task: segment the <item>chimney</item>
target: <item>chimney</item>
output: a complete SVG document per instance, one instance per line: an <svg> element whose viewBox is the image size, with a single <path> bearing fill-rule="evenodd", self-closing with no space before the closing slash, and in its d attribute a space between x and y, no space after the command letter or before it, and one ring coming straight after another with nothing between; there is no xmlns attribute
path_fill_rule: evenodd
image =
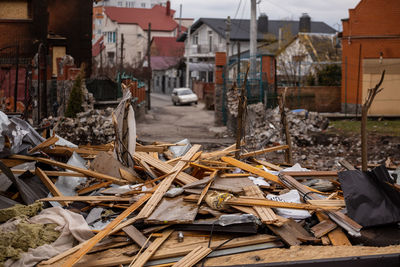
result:
<svg viewBox="0 0 400 267"><path fill-rule="evenodd" d="M311 20L310 16L306 13L303 13L301 17L300 16L299 27L299 32L311 32Z"/></svg>
<svg viewBox="0 0 400 267"><path fill-rule="evenodd" d="M166 3L166 14L167 16L171 16L171 14L170 1L168 0Z"/></svg>
<svg viewBox="0 0 400 267"><path fill-rule="evenodd" d="M265 13L261 13L258 19L257 24L257 28L259 33L263 33L264 34L268 33L268 17Z"/></svg>

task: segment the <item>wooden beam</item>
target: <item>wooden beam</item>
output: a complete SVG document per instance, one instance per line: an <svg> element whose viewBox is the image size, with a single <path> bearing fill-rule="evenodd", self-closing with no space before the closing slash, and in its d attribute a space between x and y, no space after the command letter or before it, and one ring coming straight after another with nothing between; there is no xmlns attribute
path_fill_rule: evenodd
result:
<svg viewBox="0 0 400 267"><path fill-rule="evenodd" d="M67 164L52 160L43 158L35 157L20 155L13 155L9 158L28 161L36 161L66 169L67 169L84 174L87 176L99 179L107 180L120 185L126 184L126 181L123 180L118 178L103 174L93 171L77 167Z"/></svg>
<svg viewBox="0 0 400 267"><path fill-rule="evenodd" d="M284 150L289 148L289 146L287 145L279 145L281 146L277 146L266 148L259 150L246 153L240 155L240 159L244 159L250 157L254 157L258 155L275 151Z"/></svg>
<svg viewBox="0 0 400 267"><path fill-rule="evenodd" d="M212 251L210 248L203 246L200 245L194 249L188 254L172 266L175 267L191 267L193 266L202 259L212 252Z"/></svg>
<svg viewBox="0 0 400 267"><path fill-rule="evenodd" d="M171 234L172 234L173 230L167 230L163 232L162 237L155 239L147 249L140 255L136 259L130 266L135 267L143 267L145 264L153 255L157 250Z"/></svg>
<svg viewBox="0 0 400 267"><path fill-rule="evenodd" d="M133 212L137 209L151 197L147 194L146 194L133 204L127 209L122 212L117 218L112 221L102 230L93 237L94 238L89 239L87 243L70 257L62 266L67 267L73 266L76 263L88 252L99 242L113 230L113 228L117 226L123 220Z"/></svg>
<svg viewBox="0 0 400 267"><path fill-rule="evenodd" d="M164 147L162 146L149 145L145 146L144 145L142 146L136 146L135 151L136 152L155 152L162 153L164 151Z"/></svg>
<svg viewBox="0 0 400 267"><path fill-rule="evenodd" d="M59 139L59 138L54 135L52 136L41 143L30 150L29 149L28 153L31 154L42 149L50 146L55 144Z"/></svg>
<svg viewBox="0 0 400 267"><path fill-rule="evenodd" d="M169 189L172 183L181 171L186 165L189 160L194 156L201 146L199 145L193 145L190 149L184 156L181 161L180 161L171 169L175 173L169 176L162 180L157 189L152 195L150 199L145 206L138 215L138 218L145 218L149 217L163 197L164 195Z"/></svg>
<svg viewBox="0 0 400 267"><path fill-rule="evenodd" d="M257 212L258 216L263 223L268 224L272 224L277 222L278 218L272 209L270 208L259 206L254 206L254 210ZM243 189L247 197L255 197L260 199L264 198L263 194L258 186L254 185L254 186L243 187Z"/></svg>
<svg viewBox="0 0 400 267"><path fill-rule="evenodd" d="M279 171L283 170L283 168L279 166L266 161L260 160L253 158L252 160L255 162L268 168L275 171Z"/></svg>
<svg viewBox="0 0 400 267"><path fill-rule="evenodd" d="M113 183L110 182L102 182L95 184L91 186L83 188L77 191L78 195L82 195L96 190L105 187L107 187Z"/></svg>
<svg viewBox="0 0 400 267"><path fill-rule="evenodd" d="M230 157L222 157L221 160L239 168L262 177L269 181L271 181L281 185L284 186L284 185L277 176L276 176L265 171L242 162Z"/></svg>
<svg viewBox="0 0 400 267"><path fill-rule="evenodd" d="M37 168L35 173L40 179L43 183L49 190L52 194L53 196L58 197L63 197L63 195L59 190L53 183L47 175L39 168ZM68 206L68 203L64 201L59 201L62 206Z"/></svg>
<svg viewBox="0 0 400 267"><path fill-rule="evenodd" d="M206 186L204 187L201 193L198 201L197 203L198 207L201 203L211 185L214 181L218 171L214 171L210 176L210 179Z"/></svg>
<svg viewBox="0 0 400 267"><path fill-rule="evenodd" d="M125 202L129 202L132 198L113 196L56 196L58 197L43 198L39 200L44 201L55 201L59 202L68 201L78 201L82 202L91 201L108 201Z"/></svg>

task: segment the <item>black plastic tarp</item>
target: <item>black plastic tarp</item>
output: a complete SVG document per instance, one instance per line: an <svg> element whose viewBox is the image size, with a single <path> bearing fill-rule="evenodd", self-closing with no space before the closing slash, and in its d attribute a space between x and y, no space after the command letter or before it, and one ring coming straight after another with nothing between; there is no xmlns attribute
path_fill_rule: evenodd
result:
<svg viewBox="0 0 400 267"><path fill-rule="evenodd" d="M338 173L339 178L345 199L348 216L360 224L365 227L380 225L385 224L395 223L400 221L400 193L392 186L395 182L388 172L384 165L382 165L370 171L364 172L357 170L346 171Z"/></svg>

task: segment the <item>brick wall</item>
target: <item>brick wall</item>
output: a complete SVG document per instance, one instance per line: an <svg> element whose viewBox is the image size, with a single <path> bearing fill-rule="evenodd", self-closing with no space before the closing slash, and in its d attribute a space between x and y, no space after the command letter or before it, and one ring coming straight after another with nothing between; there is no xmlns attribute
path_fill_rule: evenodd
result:
<svg viewBox="0 0 400 267"><path fill-rule="evenodd" d="M298 87L288 87L286 98L287 105L290 109L294 109L303 108L311 111L324 112L339 112L341 109L341 86L310 86L306 87L300 87L300 106L298 100ZM280 96L285 88L279 87L278 89L278 93Z"/></svg>
<svg viewBox="0 0 400 267"><path fill-rule="evenodd" d="M400 58L400 29L399 25L400 19L400 0L362 0L355 8L349 10L349 19L343 20L342 57L342 93L341 100L342 104L347 103L354 113L356 105L360 106L365 96L362 95L363 67L363 59L379 59L382 54L382 59L389 58ZM360 112L360 107L357 112Z"/></svg>

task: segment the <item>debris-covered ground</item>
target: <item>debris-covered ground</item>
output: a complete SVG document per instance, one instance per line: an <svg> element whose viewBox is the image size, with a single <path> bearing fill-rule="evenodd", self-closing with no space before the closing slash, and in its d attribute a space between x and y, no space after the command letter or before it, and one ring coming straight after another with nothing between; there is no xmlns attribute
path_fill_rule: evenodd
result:
<svg viewBox="0 0 400 267"><path fill-rule="evenodd" d="M273 112L266 113L254 105L249 113L256 113L249 122L247 141L253 143L237 153L236 145L219 144L217 148L204 150L202 146L187 139L167 142L158 140L142 142L136 139L136 128L130 101L130 94L127 89L119 106L115 110L94 111L78 114L76 119L49 119L55 135L42 137L27 123L17 118L9 119L4 113L0 113L1 150L0 170L0 231L3 239L0 243L0 265L9 266L115 266L123 265L145 266L220 266L321 259L326 262L328 258L353 256L360 263L365 255L374 260L400 253L400 232L398 226L400 219L400 187L395 180L397 157L367 172L355 170L352 164L337 165L336 159L353 159L339 146L356 147L355 136L347 135L340 136L328 127L328 121L316 113L290 114L288 120L294 122L290 127L293 134L294 162L301 162L292 166L282 164L286 147L282 142L278 123ZM379 140L394 151L398 148L394 137ZM371 149L370 158L375 158Z"/></svg>

